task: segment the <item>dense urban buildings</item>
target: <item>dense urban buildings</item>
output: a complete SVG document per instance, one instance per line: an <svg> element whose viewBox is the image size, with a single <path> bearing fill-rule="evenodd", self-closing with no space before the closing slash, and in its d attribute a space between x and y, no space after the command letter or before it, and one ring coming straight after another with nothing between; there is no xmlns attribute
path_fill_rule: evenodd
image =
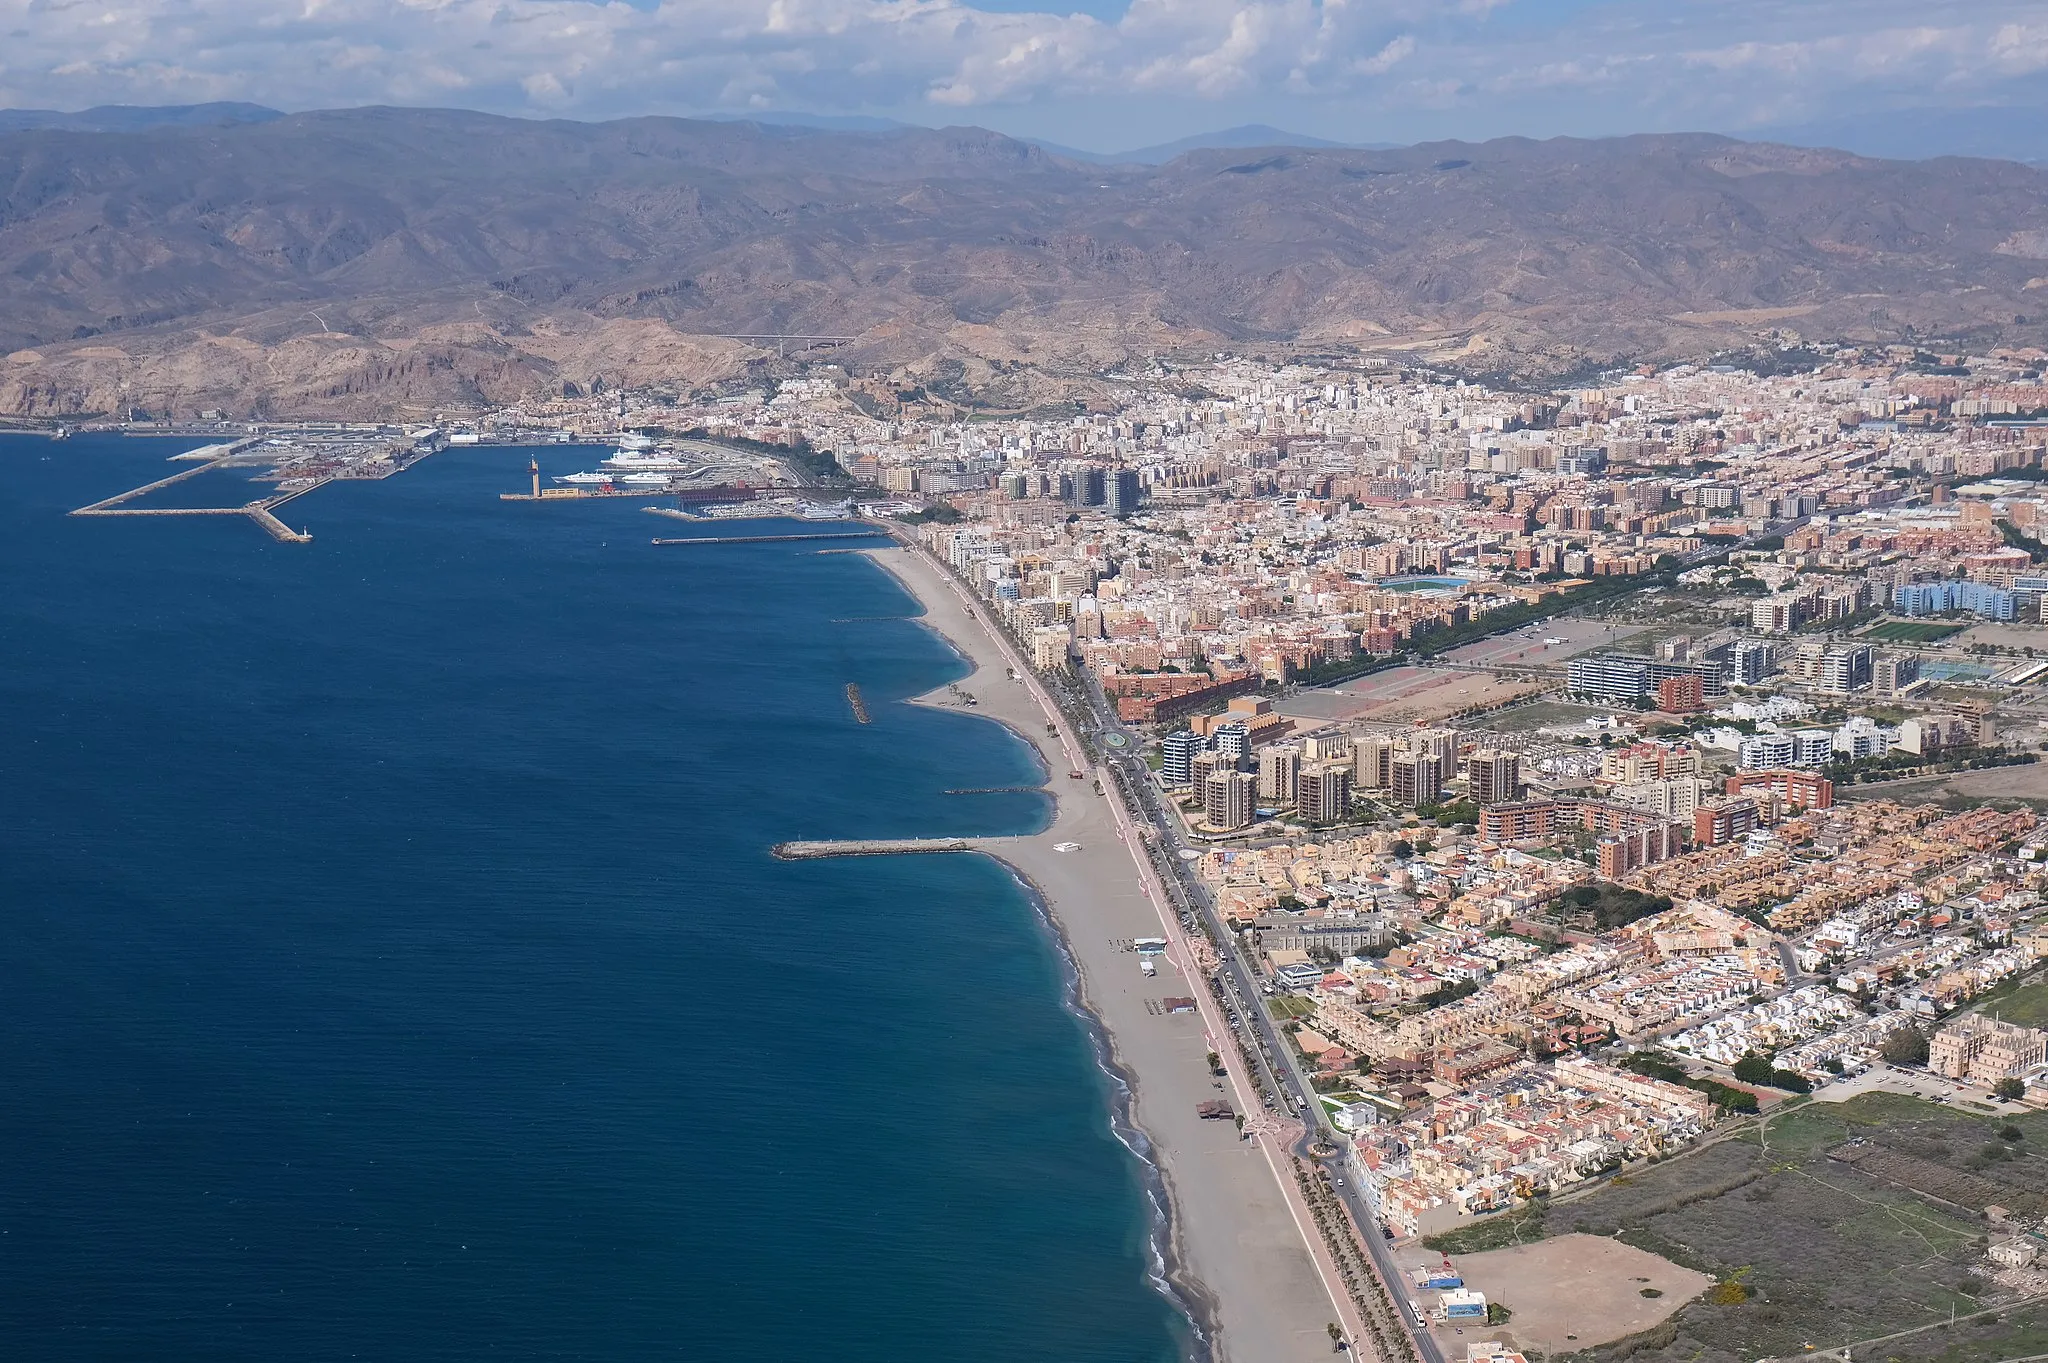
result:
<svg viewBox="0 0 2048 1363"><path fill-rule="evenodd" d="M1506 1207L1683 1145L1754 1096L1727 1069L1757 1062L1780 1084L1885 1083L1881 1052L1905 1028L1928 1033L1931 1071L1954 1082L2048 1092L2042 1033L1969 1012L1972 1000L2048 959L2048 835L2021 801L1947 810L1945 778L2037 799L2048 671L2046 355L1941 356L1897 349L1805 352L1796 373L1697 365L1619 373L1557 392L1503 392L1414 373L1232 359L1132 367L1113 402L1057 415L944 412L835 370L679 410L626 408L623 420L829 456L842 474L828 494L894 518L981 599L1077 713L1098 714L1103 752L1136 754L1195 890L1280 999L1294 1062L1323 1095L1388 1226L1401 1234Z"/></svg>

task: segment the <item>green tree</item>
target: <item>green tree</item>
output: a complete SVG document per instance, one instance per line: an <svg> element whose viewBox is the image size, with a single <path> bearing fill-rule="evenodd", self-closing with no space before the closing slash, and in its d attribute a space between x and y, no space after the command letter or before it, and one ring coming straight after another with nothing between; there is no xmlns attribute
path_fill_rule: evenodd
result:
<svg viewBox="0 0 2048 1363"><path fill-rule="evenodd" d="M1892 1033L1883 1043L1880 1054L1886 1062L1898 1065L1924 1065L1928 1059L1929 1047L1927 1035L1916 1027L1908 1026Z"/></svg>
<svg viewBox="0 0 2048 1363"><path fill-rule="evenodd" d="M1812 1091L1812 1082L1797 1072L1781 1068L1774 1068L1768 1081L1771 1086L1791 1093L1806 1094Z"/></svg>
<svg viewBox="0 0 2048 1363"><path fill-rule="evenodd" d="M1769 1058L1752 1051L1746 1053L1734 1063L1730 1071L1738 1081L1757 1084L1769 1084L1773 1077L1774 1068Z"/></svg>
<svg viewBox="0 0 2048 1363"><path fill-rule="evenodd" d="M1993 1095L2004 1101L2017 1101L2024 1096L2025 1088L2023 1081L2016 1077L2010 1076L1999 1080L1993 1088Z"/></svg>

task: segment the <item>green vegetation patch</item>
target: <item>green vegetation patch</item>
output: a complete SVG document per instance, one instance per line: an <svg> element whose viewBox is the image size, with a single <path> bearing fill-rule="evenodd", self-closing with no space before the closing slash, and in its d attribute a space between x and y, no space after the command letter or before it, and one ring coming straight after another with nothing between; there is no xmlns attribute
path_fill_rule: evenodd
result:
<svg viewBox="0 0 2048 1363"><path fill-rule="evenodd" d="M2030 1358L2048 1354L2048 1307L2036 1306L2014 1311L1961 1319L1952 1325L1876 1345L1857 1356L1878 1363L1980 1363L1984 1360Z"/></svg>
<svg viewBox="0 0 2048 1363"><path fill-rule="evenodd" d="M1870 1092L1844 1104L1802 1102L1777 1109L1741 1133L1664 1161L1638 1166L1590 1191L1526 1205L1514 1212L1428 1239L1426 1245L1456 1255L1577 1231L1612 1236L1712 1276L1716 1285L1652 1332L1572 1356L1589 1363L1684 1363L1781 1358L1925 1326L1941 1327L1857 1352L1857 1358L1898 1363L1976 1363L2048 1353L2048 1312L2030 1308L1973 1321L1968 1318L2002 1302L1982 1257L1987 1225L1971 1208L1943 1205L1836 1157L1857 1150L1884 1150L1888 1172L2016 1207L2033 1188L2048 1189L2048 1159L2031 1152L2048 1144L2048 1113L1983 1119L1902 1095Z"/></svg>
<svg viewBox="0 0 2048 1363"><path fill-rule="evenodd" d="M1504 1248L1543 1238L1546 1204L1538 1199L1520 1208L1425 1238L1422 1243L1429 1249L1452 1255L1469 1254Z"/></svg>
<svg viewBox="0 0 2048 1363"><path fill-rule="evenodd" d="M1885 621L1861 632L1857 637L1883 642L1906 643L1932 643L1949 637L1967 628L1965 624L1924 621Z"/></svg>
<svg viewBox="0 0 2048 1363"><path fill-rule="evenodd" d="M1567 913L1578 912L1589 914L1602 932L1618 928L1673 907L1669 897L1654 896L1606 882L1598 882L1590 885L1581 885L1565 892L1559 901L1559 908Z"/></svg>
<svg viewBox="0 0 2048 1363"><path fill-rule="evenodd" d="M1729 1112L1753 1114L1760 1108L1755 1094L1748 1090L1725 1084L1710 1078L1692 1076L1668 1054L1660 1051L1640 1051L1625 1057L1621 1063L1624 1067L1646 1076L1693 1089L1708 1095L1716 1106Z"/></svg>
<svg viewBox="0 0 2048 1363"><path fill-rule="evenodd" d="M2031 1027L2048 1026L2048 982L2036 977L2001 994L1996 992L1972 1011L1993 1015L2001 1020Z"/></svg>

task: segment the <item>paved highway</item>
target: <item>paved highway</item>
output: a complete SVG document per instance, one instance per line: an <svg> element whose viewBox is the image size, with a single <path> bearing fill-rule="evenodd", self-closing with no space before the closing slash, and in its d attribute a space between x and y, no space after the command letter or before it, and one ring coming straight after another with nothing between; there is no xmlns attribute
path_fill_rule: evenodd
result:
<svg viewBox="0 0 2048 1363"><path fill-rule="evenodd" d="M1087 680L1090 724L1105 763L1128 793L1130 806L1152 821L1152 836L1147 840L1155 863L1184 920L1191 917L1202 921L1219 949L1221 992L1226 1011L1254 1059L1256 1074L1276 1111L1284 1110L1301 1119L1304 1129L1295 1153L1322 1164L1360 1232L1402 1329L1408 1334L1422 1363L1446 1363L1436 1340L1409 1315L1410 1291L1383 1233L1371 1188L1348 1157L1349 1142L1329 1124L1326 1110L1298 1065L1291 1043L1279 1032L1262 1001L1258 973L1246 958L1241 943L1222 921L1212 895L1180 853L1186 847L1181 819L1167 808L1138 749L1139 738L1123 726L1092 678ZM1113 735L1123 738L1121 745L1108 741Z"/></svg>

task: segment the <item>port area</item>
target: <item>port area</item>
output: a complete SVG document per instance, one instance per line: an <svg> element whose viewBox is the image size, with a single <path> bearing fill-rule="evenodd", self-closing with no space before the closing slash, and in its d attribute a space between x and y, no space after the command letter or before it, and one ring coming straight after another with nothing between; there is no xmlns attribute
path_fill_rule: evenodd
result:
<svg viewBox="0 0 2048 1363"><path fill-rule="evenodd" d="M602 485L541 487L537 480L530 492L499 493L499 500L509 502L548 502L596 498L663 497L675 499L686 504L707 506L753 502L758 494L755 488L738 485L675 486L665 487Z"/></svg>
<svg viewBox="0 0 2048 1363"><path fill-rule="evenodd" d="M397 474L445 445L436 429L285 427L266 430L172 455L170 462L188 465L180 471L69 512L80 517L243 515L281 543L311 542L311 532L291 528L276 513L279 508L316 489L336 480L377 480ZM208 473L238 468L257 469L252 480L276 486L274 494L231 506L197 507L163 507L134 505L161 490Z"/></svg>
<svg viewBox="0 0 2048 1363"><path fill-rule="evenodd" d="M785 484L802 481L798 473L770 455L734 449L694 438L653 438L637 431L617 434L618 447L596 467L567 473L543 469L538 452L529 460L527 489L499 494L502 502L566 501L613 497L658 497L719 515L727 506L743 506ZM456 443L471 443L472 437L463 432L450 438Z"/></svg>

